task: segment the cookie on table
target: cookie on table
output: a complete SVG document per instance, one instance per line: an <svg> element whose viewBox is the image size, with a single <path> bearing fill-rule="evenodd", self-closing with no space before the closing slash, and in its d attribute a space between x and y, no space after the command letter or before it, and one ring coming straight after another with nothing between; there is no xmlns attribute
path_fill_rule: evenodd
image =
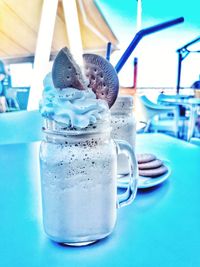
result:
<svg viewBox="0 0 200 267"><path fill-rule="evenodd" d="M156 160L156 156L152 154L148 153L145 153L141 154L137 154L137 158L138 164L152 162L150 161Z"/></svg>
<svg viewBox="0 0 200 267"><path fill-rule="evenodd" d="M138 166L139 170L154 169L162 166L163 164L163 162L161 160L157 159L154 160L146 163L139 163Z"/></svg>
<svg viewBox="0 0 200 267"><path fill-rule="evenodd" d="M140 176L144 176L154 178L152 177L157 177L164 174L168 171L168 168L164 165L161 166L157 168L152 169L142 170L139 169L139 174Z"/></svg>

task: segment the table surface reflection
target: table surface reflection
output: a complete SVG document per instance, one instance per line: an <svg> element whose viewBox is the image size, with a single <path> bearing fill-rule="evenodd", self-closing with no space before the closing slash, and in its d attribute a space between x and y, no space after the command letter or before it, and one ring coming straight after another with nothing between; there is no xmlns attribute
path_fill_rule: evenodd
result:
<svg viewBox="0 0 200 267"><path fill-rule="evenodd" d="M137 152L155 153L161 159L170 161L172 172L170 178L161 185L154 188L139 191L135 201L131 205L118 210L118 218L115 230L109 237L92 245L82 248L64 247L49 240L43 231L42 224L42 219L40 187L38 153L39 149L39 143L32 143L0 146L0 205L1 209L0 230L0 262L2 267L17 266L40 266L44 267L81 266L93 266L97 267L107 266L111 267L122 266L148 267L167 266L195 267L200 266L200 177L199 173L200 147L185 142L162 134L139 134L137 138Z"/></svg>

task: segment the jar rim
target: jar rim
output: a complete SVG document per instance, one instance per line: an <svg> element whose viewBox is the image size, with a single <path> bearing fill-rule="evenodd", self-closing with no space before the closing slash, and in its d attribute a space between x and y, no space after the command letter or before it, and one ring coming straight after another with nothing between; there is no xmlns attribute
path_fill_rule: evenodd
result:
<svg viewBox="0 0 200 267"><path fill-rule="evenodd" d="M95 124L91 124L88 126L84 128L70 128L63 124L63 125L52 120L44 118L44 126L42 127L42 131L47 134L61 135L70 136L95 134L102 133L111 132L110 120L100 120L102 121Z"/></svg>
<svg viewBox="0 0 200 267"><path fill-rule="evenodd" d="M117 111L121 112L123 110L130 110L130 109L132 110L134 105L133 96L129 95L119 95L117 98L117 99L114 104L111 108L111 114Z"/></svg>

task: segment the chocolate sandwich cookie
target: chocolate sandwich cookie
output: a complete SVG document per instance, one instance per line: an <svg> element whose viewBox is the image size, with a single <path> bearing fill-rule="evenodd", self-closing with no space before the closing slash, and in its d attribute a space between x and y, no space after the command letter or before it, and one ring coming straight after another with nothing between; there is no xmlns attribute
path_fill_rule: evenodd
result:
<svg viewBox="0 0 200 267"><path fill-rule="evenodd" d="M157 159L146 163L142 163L138 164L138 166L139 170L143 170L152 169L158 168L163 165L163 162L161 160Z"/></svg>
<svg viewBox="0 0 200 267"><path fill-rule="evenodd" d="M137 158L138 164L152 162L150 161L156 160L156 156L152 154L148 153L145 153L141 154L137 154Z"/></svg>
<svg viewBox="0 0 200 267"><path fill-rule="evenodd" d="M154 169L143 170L139 170L139 174L140 176L153 177L151 178L155 177L165 174L168 170L168 168L164 165L163 165L159 167Z"/></svg>

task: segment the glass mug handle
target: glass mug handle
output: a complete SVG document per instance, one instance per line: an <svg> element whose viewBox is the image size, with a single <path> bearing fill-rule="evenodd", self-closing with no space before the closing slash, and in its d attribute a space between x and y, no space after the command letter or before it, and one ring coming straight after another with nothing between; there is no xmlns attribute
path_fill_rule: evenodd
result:
<svg viewBox="0 0 200 267"><path fill-rule="evenodd" d="M127 183L127 187L126 191L122 194L118 194L117 204L117 208L119 208L128 205L133 201L135 197L137 192L138 174L138 166L135 154L128 142L120 140L114 140L116 144L117 148L117 155L122 154L126 154L124 155L128 156L129 166L129 174L126 176L129 178L129 182Z"/></svg>

